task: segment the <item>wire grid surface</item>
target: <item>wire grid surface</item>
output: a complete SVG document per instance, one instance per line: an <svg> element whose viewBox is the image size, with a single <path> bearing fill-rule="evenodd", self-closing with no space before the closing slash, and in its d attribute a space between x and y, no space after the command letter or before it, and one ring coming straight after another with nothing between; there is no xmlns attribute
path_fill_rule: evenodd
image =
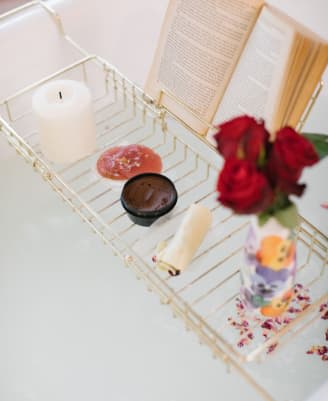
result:
<svg viewBox="0 0 328 401"><path fill-rule="evenodd" d="M233 366L240 368L243 362L266 359L268 347L289 342L321 316L318 312L319 305L328 299L327 286L327 238L303 219L298 231L298 270L297 280L309 288L313 304L292 321L264 339L261 335L261 323L254 322L254 340L249 346L240 348L238 344L238 333L229 323L229 318L236 316L235 304L240 284L239 271L242 261L242 248L248 225L248 219L235 216L216 202L215 184L221 160L218 155L178 124L173 123L172 129L168 129L166 111L151 104L145 95L102 59L90 56L76 62L55 74L7 99L0 106L2 121L2 129L9 141L34 167L52 187L81 217L136 273L138 277L145 280L149 289L154 290L159 294L162 303L170 304L175 314L180 316L188 327L192 328L203 342L209 346L214 354ZM90 156L68 166L56 165L44 160L40 148L39 139L31 109L31 97L36 87L51 79L74 79L84 81L92 90L97 126L97 150ZM119 199L122 184L99 176L95 168L98 157L106 149L114 145L141 143L154 149L162 157L164 174L174 181L179 195L178 204L171 213L158 221L150 229L132 224L122 208ZM171 240L189 205L194 202L199 202L212 210L213 222L211 229L186 272L174 278L157 269L152 261L158 241ZM273 399L263 391L264 398ZM262 391L254 381L255 387Z"/></svg>

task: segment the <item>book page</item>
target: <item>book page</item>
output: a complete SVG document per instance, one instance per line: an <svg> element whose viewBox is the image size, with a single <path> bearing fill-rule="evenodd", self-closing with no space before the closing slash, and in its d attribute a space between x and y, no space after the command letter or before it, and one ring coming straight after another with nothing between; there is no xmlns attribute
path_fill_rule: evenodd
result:
<svg viewBox="0 0 328 401"><path fill-rule="evenodd" d="M314 58L313 54L309 53L308 60L309 67L304 68L305 74L302 74L299 78L300 86L295 88L294 96L290 100L290 106L288 110L288 114L285 122L292 126L296 127L301 118L303 113L307 107L308 103L326 68L328 60L328 45L324 43L318 43L314 45Z"/></svg>
<svg viewBox="0 0 328 401"><path fill-rule="evenodd" d="M318 35L304 26L294 19L272 6L270 6L270 10L278 15L296 31L298 39L295 43L295 51L290 55L291 63L288 73L286 84L280 97L279 107L277 113L276 119L280 126L289 125L296 128L304 112L307 108L314 91L318 84L327 65L328 59L328 46L327 39Z"/></svg>
<svg viewBox="0 0 328 401"><path fill-rule="evenodd" d="M272 130L276 127L277 123L275 120L277 110L289 67L292 60L294 41L296 34L294 28L269 9L264 7L250 36L241 57L213 121L217 124L241 114L248 114L265 120L268 128Z"/></svg>
<svg viewBox="0 0 328 401"><path fill-rule="evenodd" d="M205 132L207 127L178 104L183 103L193 112L207 122L211 121L226 88L246 40L259 12L263 0L171 0L168 9L162 28L159 43L145 89L147 93L166 107L198 132Z"/></svg>
<svg viewBox="0 0 328 401"><path fill-rule="evenodd" d="M277 111L277 119L282 122L283 125L286 125L287 118L292 98L299 81L301 75L306 65L306 60L313 45L310 39L307 38L298 33L296 37L295 46L295 51L292 58L292 62L290 66L287 79L286 78L283 94L281 97Z"/></svg>

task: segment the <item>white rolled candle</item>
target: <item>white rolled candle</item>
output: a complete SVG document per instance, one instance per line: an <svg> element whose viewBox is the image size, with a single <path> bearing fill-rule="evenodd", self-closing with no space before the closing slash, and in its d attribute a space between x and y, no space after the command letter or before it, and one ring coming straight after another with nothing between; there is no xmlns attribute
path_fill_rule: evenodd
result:
<svg viewBox="0 0 328 401"><path fill-rule="evenodd" d="M161 250L156 257L156 263L160 268L168 271L172 275L177 275L187 267L192 260L198 248L202 242L211 226L212 220L212 215L209 209L202 205L198 204L191 205L186 213L180 226L172 241L168 245L168 246Z"/></svg>
<svg viewBox="0 0 328 401"><path fill-rule="evenodd" d="M96 147L96 131L94 114L92 108L92 101L89 89L81 82L70 80L56 80L46 84L37 90L33 96L32 103L32 108L37 120L38 130L39 128L41 149L46 158L53 162L66 164L71 163L84 157L92 153Z"/></svg>

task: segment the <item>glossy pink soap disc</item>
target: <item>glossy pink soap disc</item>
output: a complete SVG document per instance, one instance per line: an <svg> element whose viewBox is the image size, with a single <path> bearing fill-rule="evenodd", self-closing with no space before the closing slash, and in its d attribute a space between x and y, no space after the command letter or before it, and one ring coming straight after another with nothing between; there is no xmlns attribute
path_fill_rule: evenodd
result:
<svg viewBox="0 0 328 401"><path fill-rule="evenodd" d="M97 170L100 175L106 178L117 180L125 180L137 175L144 173L160 173L162 169L162 162L160 156L151 149L143 145L135 144L130 145L113 147L107 150L100 156L97 162Z"/></svg>

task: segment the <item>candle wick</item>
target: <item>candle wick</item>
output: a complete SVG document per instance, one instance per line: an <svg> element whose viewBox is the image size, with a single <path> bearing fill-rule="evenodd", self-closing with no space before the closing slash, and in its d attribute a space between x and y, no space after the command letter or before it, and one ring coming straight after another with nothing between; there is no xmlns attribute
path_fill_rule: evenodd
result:
<svg viewBox="0 0 328 401"><path fill-rule="evenodd" d="M59 91L59 97L62 101L62 93L63 92Z"/></svg>

